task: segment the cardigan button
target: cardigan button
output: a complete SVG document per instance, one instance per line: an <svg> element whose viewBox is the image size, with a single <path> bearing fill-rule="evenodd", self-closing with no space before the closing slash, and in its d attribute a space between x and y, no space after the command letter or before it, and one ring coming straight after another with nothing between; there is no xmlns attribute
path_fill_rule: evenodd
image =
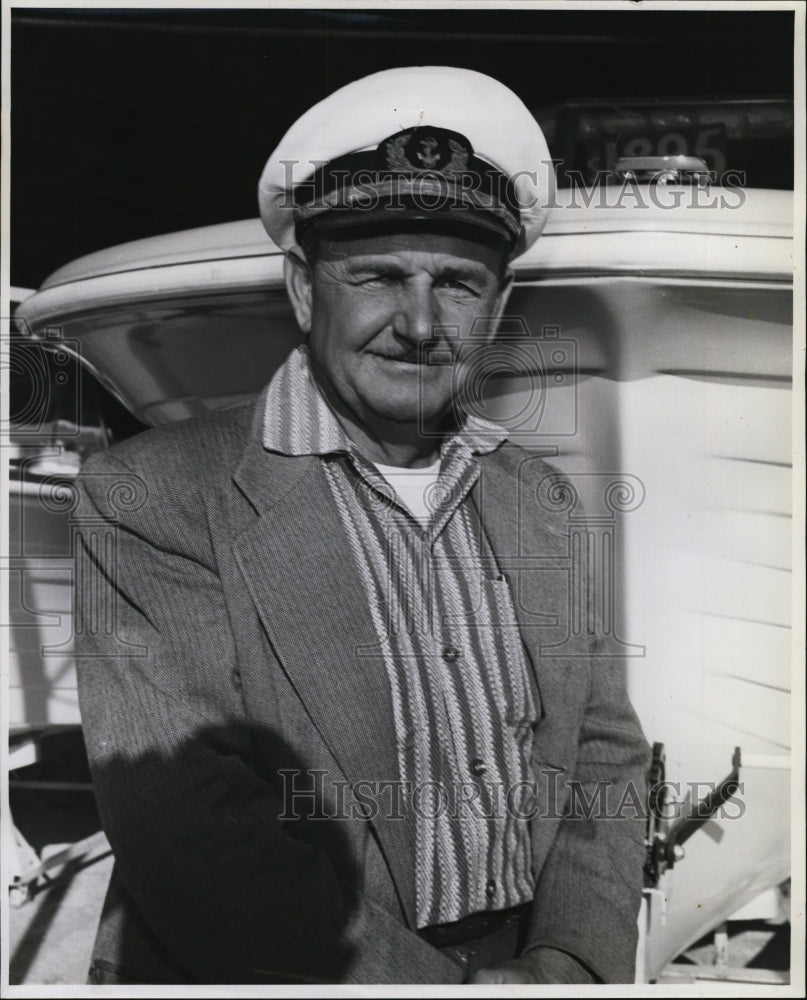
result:
<svg viewBox="0 0 807 1000"><path fill-rule="evenodd" d="M447 645L442 652L442 657L445 662L451 664L455 663L460 658L460 651L452 645Z"/></svg>
<svg viewBox="0 0 807 1000"><path fill-rule="evenodd" d="M470 770L473 775L477 776L481 776L485 774L487 770L487 767L483 759L479 758L474 758L470 764Z"/></svg>

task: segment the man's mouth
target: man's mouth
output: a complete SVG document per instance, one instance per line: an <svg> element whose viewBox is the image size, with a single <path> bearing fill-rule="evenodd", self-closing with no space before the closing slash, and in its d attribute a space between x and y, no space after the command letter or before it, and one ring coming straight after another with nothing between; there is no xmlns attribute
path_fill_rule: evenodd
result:
<svg viewBox="0 0 807 1000"><path fill-rule="evenodd" d="M384 360L415 366L421 365L426 362L426 358L422 358L416 353L409 353L402 355L388 354L381 352L373 351L372 354Z"/></svg>
<svg viewBox="0 0 807 1000"><path fill-rule="evenodd" d="M369 353L384 360L414 367L445 367L456 364L456 359L450 347L434 344L430 344L424 348L422 346L414 350L403 353L397 353L373 350Z"/></svg>

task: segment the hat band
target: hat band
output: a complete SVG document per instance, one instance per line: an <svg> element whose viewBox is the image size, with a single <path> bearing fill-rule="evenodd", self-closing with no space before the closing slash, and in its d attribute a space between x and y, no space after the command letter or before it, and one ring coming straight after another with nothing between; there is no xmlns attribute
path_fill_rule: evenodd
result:
<svg viewBox="0 0 807 1000"><path fill-rule="evenodd" d="M341 218L337 224L361 227L362 214L366 214L368 223L375 220L379 212L400 214L402 218L427 218L447 212L457 221L466 221L496 231L514 241L521 231L520 219L517 213L488 193L470 185L462 179L458 182L439 175L425 173L412 177L397 175L378 181L371 175L363 176L354 175L350 184L313 200L295 207L295 223L303 224L328 213L350 213L350 219ZM463 213L471 217L461 219Z"/></svg>
<svg viewBox="0 0 807 1000"><path fill-rule="evenodd" d="M514 184L501 170L476 155L468 139L459 133L436 127L427 126L407 129L384 140L374 149L366 149L341 156L319 167L311 178L295 186L293 194L295 223L299 225L316 218L324 225L330 223L325 214L347 216L334 223L341 226L363 224L362 213L377 219L379 212L399 213L402 218L429 218L449 212L459 220L475 223L498 232L513 243L521 232L520 210Z"/></svg>

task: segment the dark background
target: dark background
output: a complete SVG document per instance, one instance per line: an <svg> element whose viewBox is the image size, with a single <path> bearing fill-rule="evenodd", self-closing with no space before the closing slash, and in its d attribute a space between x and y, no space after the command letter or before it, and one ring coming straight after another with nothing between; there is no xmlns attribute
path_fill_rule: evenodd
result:
<svg viewBox="0 0 807 1000"><path fill-rule="evenodd" d="M533 111L577 98L606 100L765 97L793 97L793 12L631 11L394 10L134 11L12 9L11 283L36 288L48 273L77 256L117 243L159 233L257 215L256 183L266 159L290 123L314 102L351 80L386 67L417 64L458 65L489 73L513 88Z"/></svg>

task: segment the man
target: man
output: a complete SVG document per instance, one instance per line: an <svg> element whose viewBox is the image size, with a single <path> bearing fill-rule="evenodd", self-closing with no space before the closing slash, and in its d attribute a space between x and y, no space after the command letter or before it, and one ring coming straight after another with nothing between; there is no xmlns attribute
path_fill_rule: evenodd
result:
<svg viewBox="0 0 807 1000"><path fill-rule="evenodd" d="M537 239L546 215L548 150L535 120L509 89L470 70L424 67L383 72L344 88L303 115L270 157L258 191L263 224L286 255L286 287L306 344L291 355L255 403L139 436L87 465L83 478L84 545L79 580L81 705L99 806L117 863L96 942L93 982L591 983L631 981L643 853L641 815L567 815L572 784L586 792L607 785L610 802L642 794L648 752L614 659L597 657L589 609L575 607L561 562L570 548L565 513L535 499L559 477L545 463L509 442L505 429L468 413L473 373L486 356L513 280L508 263ZM92 622L100 591L104 627Z"/></svg>

